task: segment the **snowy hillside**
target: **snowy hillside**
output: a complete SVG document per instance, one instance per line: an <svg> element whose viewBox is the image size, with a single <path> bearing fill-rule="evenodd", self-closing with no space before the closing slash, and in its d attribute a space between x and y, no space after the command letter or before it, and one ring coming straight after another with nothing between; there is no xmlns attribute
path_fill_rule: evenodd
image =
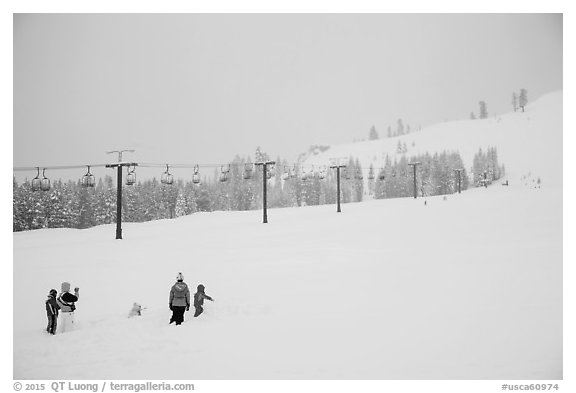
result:
<svg viewBox="0 0 576 393"><path fill-rule="evenodd" d="M372 162L375 168L383 167L386 154L394 161L398 142L405 143L408 150L406 154L409 157L428 152L432 154L446 150L459 152L466 165L466 170L471 168L474 155L480 147L485 151L490 146L497 147L500 162L506 166L507 179L511 182L518 182L521 177L529 175L535 179L540 177L543 183L558 185L562 180L562 91L558 91L546 95L528 105L524 114L520 111L483 119L447 122L423 128L421 131L397 137L332 146L329 150L307 158L304 164L315 165L327 165L331 158L359 158L364 168L368 168Z"/></svg>
<svg viewBox="0 0 576 393"><path fill-rule="evenodd" d="M398 139L405 141L409 155L457 149L469 167L477 149L496 146L511 185L507 188L495 183L486 189L474 188L460 194L423 199L403 198L344 204L339 215L333 205L268 210L269 224L261 224L261 211L198 213L177 219L123 224L123 240L115 240L114 224L82 230L52 229L13 233L14 269L14 379L530 379L562 379L562 92L547 95L528 106L525 113L511 113L492 119L444 123L407 136L335 147L308 159L308 164L326 163L332 157L359 157L364 167L381 159L384 152L394 156ZM54 336L46 335L44 301L51 287L59 290L63 280L80 287L76 331ZM168 293L179 271L193 290L201 282L216 302L206 304L205 313L195 320L188 311L183 326L169 325ZM518 180L528 174L542 179L543 188L534 188ZM134 301L146 307L141 317L126 318Z"/></svg>
<svg viewBox="0 0 576 393"><path fill-rule="evenodd" d="M562 379L562 194L555 188L532 189L517 184L507 188L499 185L448 196L429 198L426 207L421 199L403 198L343 205L343 213L337 214L333 205L269 210L269 224L262 224L260 211L200 213L172 220L124 225L124 240L115 240L113 224L84 230L51 229L14 233L14 379L481 379ZM44 301L49 290L66 280L81 288L76 331L54 336L46 335ZM201 282L215 301L206 303L205 314L196 320L187 312L183 326L169 325L168 293L179 270L193 289ZM140 318L126 318L133 301L147 307Z"/></svg>

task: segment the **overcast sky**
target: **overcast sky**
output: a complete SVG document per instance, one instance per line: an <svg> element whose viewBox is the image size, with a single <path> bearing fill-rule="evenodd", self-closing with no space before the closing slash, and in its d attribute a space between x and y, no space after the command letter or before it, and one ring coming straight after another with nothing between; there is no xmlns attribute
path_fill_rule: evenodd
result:
<svg viewBox="0 0 576 393"><path fill-rule="evenodd" d="M373 124L381 135L400 118L414 128L449 120L466 119L471 111L478 112L478 100L486 100L490 116L511 111L511 93L525 87L531 100L551 91L562 89L562 15L555 14L292 14L18 14L14 16L14 99L13 162L14 167L98 164L116 160L104 152L121 148L137 149L126 158L148 163L225 163L237 155L253 157L257 145L272 156L294 160L312 144L339 144L366 137Z"/></svg>

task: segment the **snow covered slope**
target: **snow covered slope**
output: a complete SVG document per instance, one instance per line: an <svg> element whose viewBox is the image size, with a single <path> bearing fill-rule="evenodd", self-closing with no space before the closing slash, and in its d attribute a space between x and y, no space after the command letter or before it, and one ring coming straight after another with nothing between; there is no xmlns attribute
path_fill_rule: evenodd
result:
<svg viewBox="0 0 576 393"><path fill-rule="evenodd" d="M115 240L113 224L84 230L52 229L14 233L14 379L23 379L529 379L562 379L562 195L556 187L533 189L515 183L511 187L493 186L447 197L429 197L426 207L420 199L404 198L343 205L343 213L337 214L334 206L324 206L269 210L269 224L262 224L260 211L202 213L176 219L124 225L124 240ZM46 321L43 302L49 290L66 280L81 288L76 331L50 337L43 331ZM179 270L193 289L201 282L216 302L207 302L205 314L195 320L187 312L183 326L169 326L168 293ZM127 319L133 301L147 307L141 317ZM530 125L538 116L535 110L527 112L531 120L518 120Z"/></svg>
<svg viewBox="0 0 576 393"><path fill-rule="evenodd" d="M14 379L534 379L562 379L562 92L549 94L528 106L525 113L512 113L493 119L444 123L407 136L335 147L308 160L309 164L324 163L331 157L359 157L365 167L385 153L394 154L398 139L406 141L408 155L446 150L458 150L469 167L478 148L497 147L511 187L494 186L426 200L408 198L380 200L344 205L340 215L332 205L268 210L269 224L261 224L261 211L200 213L172 220L123 224L124 240L116 240L113 224L84 230L52 229L13 233L14 269ZM51 337L45 333L44 299L51 288L59 289L63 280L81 288L76 331ZM188 312L183 326L169 326L168 293L179 270L193 289L202 282L216 301L207 303L205 314L194 320ZM530 188L518 179L528 174L543 179L541 189ZM134 301L148 307L140 318L126 318Z"/></svg>
<svg viewBox="0 0 576 393"><path fill-rule="evenodd" d="M500 162L506 166L506 178L511 182L518 182L521 177L529 175L536 180L539 176L544 184L559 185L562 179L562 90L545 95L527 106L525 112L512 112L495 118L447 122L424 128L420 131L397 137L333 146L328 150L308 158L304 163L310 165L328 165L330 158L350 157L359 158L363 167L368 168L372 162L375 168L383 167L384 159L387 153L393 161L396 154L398 140L406 144L408 157L427 152L431 154L445 150L460 152L467 169L471 168L474 155L481 147L485 152L488 146L497 147Z"/></svg>

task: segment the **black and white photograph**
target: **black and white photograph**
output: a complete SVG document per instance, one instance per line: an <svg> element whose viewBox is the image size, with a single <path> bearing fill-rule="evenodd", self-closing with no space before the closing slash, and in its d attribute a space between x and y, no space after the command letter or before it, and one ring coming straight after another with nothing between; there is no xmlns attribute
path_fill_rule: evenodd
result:
<svg viewBox="0 0 576 393"><path fill-rule="evenodd" d="M12 23L12 244L12 380L17 381L191 381L201 391L202 381L459 381L471 384L497 380L488 391L518 390L524 381L543 385L541 390L566 391L564 292L568 283L564 268L565 180L563 117L564 13L521 13L395 13L373 12L319 13L227 12L12 12Z"/></svg>

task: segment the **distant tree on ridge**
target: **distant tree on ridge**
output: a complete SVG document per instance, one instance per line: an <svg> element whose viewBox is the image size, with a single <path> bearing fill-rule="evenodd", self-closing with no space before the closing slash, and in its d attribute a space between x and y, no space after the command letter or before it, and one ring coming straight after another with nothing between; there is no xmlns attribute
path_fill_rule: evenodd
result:
<svg viewBox="0 0 576 393"><path fill-rule="evenodd" d="M480 119L484 119L488 118L488 115L486 103L485 101L479 101L480 110L479 113L479 117Z"/></svg>
<svg viewBox="0 0 576 393"><path fill-rule="evenodd" d="M520 90L519 101L519 105L522 109L522 113L523 112L525 111L525 107L528 103L527 90L523 88Z"/></svg>
<svg viewBox="0 0 576 393"><path fill-rule="evenodd" d="M374 125L370 128L369 135L369 140L375 140L379 139L379 136Z"/></svg>

